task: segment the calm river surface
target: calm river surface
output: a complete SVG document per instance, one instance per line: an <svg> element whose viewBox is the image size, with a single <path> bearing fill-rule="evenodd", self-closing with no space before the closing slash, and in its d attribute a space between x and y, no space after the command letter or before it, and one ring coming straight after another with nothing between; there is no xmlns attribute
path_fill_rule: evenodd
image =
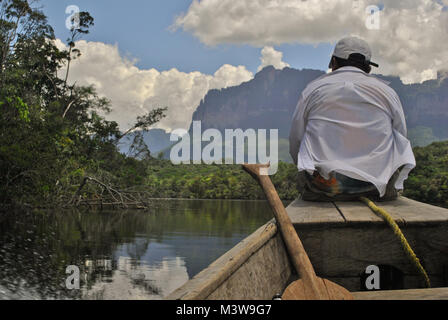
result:
<svg viewBox="0 0 448 320"><path fill-rule="evenodd" d="M273 217L267 202L257 201L157 200L153 202L150 212L136 211L74 211L54 212L38 211L0 215L0 300L5 299L161 299L183 284L248 235ZM66 289L66 269L70 264L80 268L80 290L70 290Z"/></svg>

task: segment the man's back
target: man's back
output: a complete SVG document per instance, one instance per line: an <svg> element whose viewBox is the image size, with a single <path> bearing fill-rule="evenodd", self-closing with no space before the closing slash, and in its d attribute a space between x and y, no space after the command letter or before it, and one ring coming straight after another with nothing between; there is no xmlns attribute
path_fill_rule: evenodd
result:
<svg viewBox="0 0 448 320"><path fill-rule="evenodd" d="M381 196L384 195L388 181L398 168L405 166L395 184L396 189L402 189L404 180L415 165L415 161L410 144L407 138L405 119L400 101L396 93L385 83L355 67L344 67L322 77L309 84L302 94L293 119L290 138L291 155L296 162L300 171L306 170L310 174L317 170L324 178L329 178L330 172L337 172L351 178L372 183L378 190Z"/></svg>

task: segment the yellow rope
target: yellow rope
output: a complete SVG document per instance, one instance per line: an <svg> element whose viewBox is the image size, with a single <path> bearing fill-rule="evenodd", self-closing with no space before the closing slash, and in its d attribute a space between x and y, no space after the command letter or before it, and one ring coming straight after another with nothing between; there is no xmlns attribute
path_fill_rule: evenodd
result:
<svg viewBox="0 0 448 320"><path fill-rule="evenodd" d="M408 256L424 278L427 286L429 289L431 286L430 281L428 276L425 270L421 264L419 259L414 252L397 224L387 211L383 209L376 206L372 201L365 197L361 197L360 200L366 204L372 211L380 215L390 226L393 230L395 235L397 236L400 241L403 248Z"/></svg>

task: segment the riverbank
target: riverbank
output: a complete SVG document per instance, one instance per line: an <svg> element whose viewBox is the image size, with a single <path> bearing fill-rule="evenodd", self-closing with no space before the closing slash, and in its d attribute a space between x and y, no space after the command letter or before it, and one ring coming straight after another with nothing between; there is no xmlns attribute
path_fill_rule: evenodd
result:
<svg viewBox="0 0 448 320"><path fill-rule="evenodd" d="M16 207L25 209L38 208L42 209L83 207L94 208L135 208L146 209L150 200L169 199L192 199L212 200L216 199L235 200L264 200L265 196L256 182L238 165L174 165L168 160L150 158L139 160L116 154L115 160L102 165L94 171L93 168L76 170L67 177L56 179L58 186L57 192L40 194L37 189L32 193L15 194L14 202L4 202L3 208L12 208ZM405 182L404 196L422 202L438 206L448 207L448 168L446 164L448 153L448 142L437 142L425 147L414 147L417 165ZM287 202L296 199L299 195L297 181L298 173L294 164L279 162L277 174L270 176L281 199Z"/></svg>

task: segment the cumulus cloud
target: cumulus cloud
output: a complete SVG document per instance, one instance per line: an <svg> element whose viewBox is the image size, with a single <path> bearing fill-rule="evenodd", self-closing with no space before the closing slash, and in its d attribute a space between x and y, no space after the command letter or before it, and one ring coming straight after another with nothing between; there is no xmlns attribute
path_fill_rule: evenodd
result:
<svg viewBox="0 0 448 320"><path fill-rule="evenodd" d="M179 128L188 129L191 122L193 112L207 92L211 89L219 89L240 84L253 78L253 74L243 66L233 66L226 64L222 66L212 75L195 72L186 73L173 69L165 71L159 71L153 68L146 70L139 69L136 65L136 61L129 60L121 56L117 45L110 45L99 42L78 41L75 46L82 52L81 57L72 62L69 79L71 83L75 82L79 85L94 85L100 96L104 96L110 99L112 103L112 112L107 115L107 119L116 121L122 130L129 128L137 117L156 107L168 107L167 117L156 126L170 131ZM58 39L55 44L62 49L67 47ZM65 74L63 69L61 75Z"/></svg>
<svg viewBox="0 0 448 320"><path fill-rule="evenodd" d="M355 35L364 38L371 44L375 60L381 64L380 73L398 75L407 83L418 82L435 77L438 71L448 64L448 13L446 0L409 0L405 1L387 0L380 1L384 6L379 13L380 21L379 30L366 28L366 22L369 17L366 8L374 3L369 0L206 0L199 1L194 0L186 13L176 18L173 27L190 32L207 45L214 45L223 43L238 44L249 44L260 47L290 43L315 44L324 43L334 43L344 36Z"/></svg>
<svg viewBox="0 0 448 320"><path fill-rule="evenodd" d="M289 67L290 65L282 61L283 57L283 53L274 49L274 48L270 46L267 46L262 49L261 53L262 55L260 59L261 60L261 64L258 69L258 71L262 70L264 67L272 65L274 68L278 69L282 69L286 67Z"/></svg>

